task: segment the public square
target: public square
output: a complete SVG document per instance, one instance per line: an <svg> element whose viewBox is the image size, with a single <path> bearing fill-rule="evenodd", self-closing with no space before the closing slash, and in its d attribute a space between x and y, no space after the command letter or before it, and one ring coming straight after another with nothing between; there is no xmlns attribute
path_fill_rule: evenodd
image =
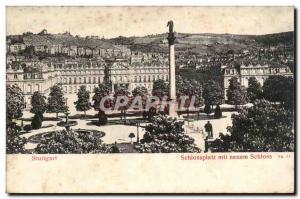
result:
<svg viewBox="0 0 300 199"><path fill-rule="evenodd" d="M195 114L189 114L189 120L186 114L178 116L178 120L184 121L184 125L185 133L191 137L195 139L195 145L204 151L204 139L207 135L204 129L204 126L209 120L213 127L213 137L214 139L218 137L220 132L226 135L227 131L226 128L231 125L231 115L237 112L223 112L223 117L219 119L214 119L213 114L210 116L208 116L204 113L200 113L199 117ZM105 132L105 136L101 138L105 144L124 143L130 143L131 139L129 137L130 132L135 134L135 142L137 137L137 127L131 125L117 124L122 122L119 117L109 118L108 124L101 126L93 125L89 124L93 121L97 120L97 118L90 119L87 117L87 119L83 118L77 119L69 119L78 122L78 125L71 127L73 129L79 129L96 130ZM56 124L60 121L51 121L47 120L43 121L42 128L35 130L31 130L27 133L23 134L22 137L29 138L29 137L47 132L61 130L65 129L65 127L59 126ZM69 111L70 113L69 117L71 118L79 115L83 115L83 112L76 111L74 103L77 97L75 94L68 94L66 96L68 100ZM26 110L23 115L23 125L30 124L33 114ZM34 149L37 144L29 141L25 146L26 149ZM138 127L139 137L142 138L146 130L142 127ZM98 112L93 109L86 112L87 116L91 116L96 115ZM50 118L54 118L57 116L53 113L45 113L43 117ZM125 118L130 121L130 120L140 118L135 116L129 116ZM63 113L59 114L62 121L66 120L65 119L65 115ZM228 105L224 105L220 107L232 108L233 106ZM144 126L148 124L145 123L140 125ZM45 126L48 128L43 128ZM108 115L111 113L107 113Z"/></svg>

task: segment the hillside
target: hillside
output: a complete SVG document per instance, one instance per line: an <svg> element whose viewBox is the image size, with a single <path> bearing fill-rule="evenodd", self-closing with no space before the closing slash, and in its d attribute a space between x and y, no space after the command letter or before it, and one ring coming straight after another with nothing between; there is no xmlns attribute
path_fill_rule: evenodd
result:
<svg viewBox="0 0 300 199"><path fill-rule="evenodd" d="M288 47L293 50L294 32L284 32L280 33L263 35L245 35L223 34L218 34L204 33L200 34L180 33L176 33L177 40L176 41L176 51L179 53L183 53L204 54L202 55L228 52L230 50L237 52L239 52L245 49L251 51L255 51L263 47L277 46L279 45ZM120 37L109 39L98 39L87 37L74 36L69 33L57 34L40 34L25 33L22 35L16 35L8 36L12 43L17 42L23 42L27 45L32 45L36 44L41 45L54 44L71 45L91 47L98 46L104 48L114 48L114 45L125 45L132 50L137 51L135 50L146 52L168 52L167 33L152 35L141 37Z"/></svg>
<svg viewBox="0 0 300 199"><path fill-rule="evenodd" d="M265 47L283 45L293 47L294 36L294 32L284 32L282 33L262 35L245 35L223 34L212 34L208 33L198 34L180 33L176 33L177 40L176 41L176 47L177 51L187 51L198 54L209 54L225 52L229 50L240 51L244 49L256 51L258 48ZM152 51L159 52L167 52L168 48L166 37L168 36L165 32L164 34L152 35L141 37L121 37L110 39L109 41L114 44L123 45L129 45L132 50Z"/></svg>

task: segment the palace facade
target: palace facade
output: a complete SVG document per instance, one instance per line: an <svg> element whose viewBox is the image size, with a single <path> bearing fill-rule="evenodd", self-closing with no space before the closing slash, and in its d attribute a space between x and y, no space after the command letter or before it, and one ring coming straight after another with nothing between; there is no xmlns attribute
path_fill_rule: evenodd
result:
<svg viewBox="0 0 300 199"><path fill-rule="evenodd" d="M138 86L145 86L150 94L152 92L153 82L159 79L167 81L169 80L169 71L167 62L150 61L148 62L132 62L127 59L122 59L112 58L108 59L98 58L74 58L50 57L41 61L33 59L18 61L13 61L16 59L9 56L7 62L6 81L8 85L16 84L24 92L26 107L30 106L30 98L35 91L38 91L44 95L48 95L52 86L56 84L60 84L65 94L76 94L81 86L85 85L88 91L93 92L95 88L107 78L112 84L112 92L119 86L125 87L130 91L131 91Z"/></svg>
<svg viewBox="0 0 300 199"><path fill-rule="evenodd" d="M227 66L223 66L221 67L223 72L224 82L224 89L225 99L227 99L227 91L229 86L229 82L232 77L237 77L242 86L246 88L248 87L248 81L250 77L255 77L260 84L263 85L265 81L268 77L276 75L293 76L293 74L289 66L270 61L255 61L253 62L240 62L242 63L237 62L233 62Z"/></svg>

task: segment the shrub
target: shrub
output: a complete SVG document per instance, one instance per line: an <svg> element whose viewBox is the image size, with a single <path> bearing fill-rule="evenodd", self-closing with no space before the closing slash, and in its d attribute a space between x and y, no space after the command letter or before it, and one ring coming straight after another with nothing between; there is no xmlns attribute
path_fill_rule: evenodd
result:
<svg viewBox="0 0 300 199"><path fill-rule="evenodd" d="M26 125L22 128L26 131L28 131L32 130L32 126L28 124L29 125Z"/></svg>
<svg viewBox="0 0 300 199"><path fill-rule="evenodd" d="M114 145L110 148L109 152L112 153L120 153L121 152L117 145Z"/></svg>
<svg viewBox="0 0 300 199"><path fill-rule="evenodd" d="M37 129L41 128L42 124L42 121L39 115L40 114L35 114L33 118L32 123L31 122L32 129Z"/></svg>
<svg viewBox="0 0 300 199"><path fill-rule="evenodd" d="M212 111L211 106L209 104L205 104L204 111L207 115L211 113Z"/></svg>
<svg viewBox="0 0 300 199"><path fill-rule="evenodd" d="M105 113L105 112L100 110L98 114L99 123L100 125L104 125L107 124L107 119L108 121L107 116Z"/></svg>
<svg viewBox="0 0 300 199"><path fill-rule="evenodd" d="M217 105L216 109L215 107L214 116L216 118L221 118L222 116L222 112L219 105Z"/></svg>

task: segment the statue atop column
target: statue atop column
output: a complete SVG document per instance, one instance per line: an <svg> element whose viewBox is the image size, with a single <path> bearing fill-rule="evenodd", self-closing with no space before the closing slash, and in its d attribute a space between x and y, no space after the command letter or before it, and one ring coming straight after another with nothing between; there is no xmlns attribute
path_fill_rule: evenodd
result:
<svg viewBox="0 0 300 199"><path fill-rule="evenodd" d="M173 33L173 28L174 24L172 20L170 20L169 22L168 20L167 27L169 27L169 34L172 33Z"/></svg>
<svg viewBox="0 0 300 199"><path fill-rule="evenodd" d="M169 31L167 39L168 39L169 45L173 45L176 38L174 35L174 31L173 27L174 29L174 24L172 20L170 20L169 22L168 20L167 27L169 27Z"/></svg>

